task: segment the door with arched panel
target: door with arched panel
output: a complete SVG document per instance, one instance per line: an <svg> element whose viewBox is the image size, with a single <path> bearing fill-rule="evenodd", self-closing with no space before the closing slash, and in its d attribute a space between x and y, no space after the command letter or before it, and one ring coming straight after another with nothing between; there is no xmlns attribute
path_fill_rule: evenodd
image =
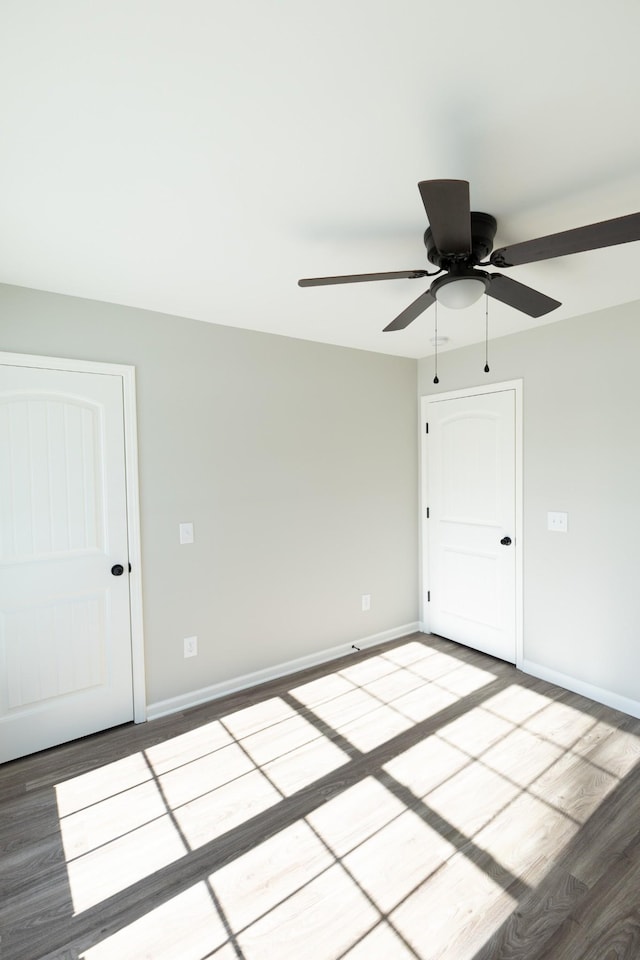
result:
<svg viewBox="0 0 640 960"><path fill-rule="evenodd" d="M517 520L516 501L516 389L498 389L494 391L455 397L427 397L426 497L429 517L426 522L428 613L431 631L510 662L516 662L516 598Z"/></svg>
<svg viewBox="0 0 640 960"><path fill-rule="evenodd" d="M132 660L122 380L121 376L1 364L0 369L0 759L8 760L133 719Z"/></svg>

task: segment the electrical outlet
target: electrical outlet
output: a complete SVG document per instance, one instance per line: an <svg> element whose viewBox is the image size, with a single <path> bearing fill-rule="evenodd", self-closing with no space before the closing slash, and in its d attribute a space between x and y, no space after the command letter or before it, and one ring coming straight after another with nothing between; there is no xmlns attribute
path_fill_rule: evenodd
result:
<svg viewBox="0 0 640 960"><path fill-rule="evenodd" d="M362 595L362 611L369 611L371 607L371 595Z"/></svg>
<svg viewBox="0 0 640 960"><path fill-rule="evenodd" d="M198 639L196 635L191 637L184 638L184 658L187 658L197 656L198 651L197 642Z"/></svg>

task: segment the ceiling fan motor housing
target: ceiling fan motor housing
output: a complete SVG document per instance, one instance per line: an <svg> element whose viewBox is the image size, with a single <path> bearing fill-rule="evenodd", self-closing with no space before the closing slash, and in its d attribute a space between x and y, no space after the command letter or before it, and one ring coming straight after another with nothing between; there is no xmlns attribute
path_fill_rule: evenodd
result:
<svg viewBox="0 0 640 960"><path fill-rule="evenodd" d="M444 251L438 251L433 240L431 228L427 228L423 238L427 251L428 260L433 264L441 269L450 269L455 265L463 266L469 269L488 257L492 250L497 227L496 219L491 215L480 212L471 212L471 252L466 254L448 254Z"/></svg>

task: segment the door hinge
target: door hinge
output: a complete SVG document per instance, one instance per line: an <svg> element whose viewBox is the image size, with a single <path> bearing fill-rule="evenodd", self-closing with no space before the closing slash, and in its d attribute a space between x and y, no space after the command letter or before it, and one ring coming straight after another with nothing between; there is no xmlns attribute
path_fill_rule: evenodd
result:
<svg viewBox="0 0 640 960"><path fill-rule="evenodd" d="M427 591L427 602L430 602L431 598L430 595L430 591L431 590Z"/></svg>
<svg viewBox="0 0 640 960"><path fill-rule="evenodd" d="M131 564L129 561L128 566L129 573L131 573L132 567L131 568Z"/></svg>
<svg viewBox="0 0 640 960"><path fill-rule="evenodd" d="M430 517L430 509L428 506L426 509L426 518L429 519Z"/></svg>
<svg viewBox="0 0 640 960"><path fill-rule="evenodd" d="M429 432L429 426L428 422L426 423L425 424L425 431L427 435Z"/></svg>

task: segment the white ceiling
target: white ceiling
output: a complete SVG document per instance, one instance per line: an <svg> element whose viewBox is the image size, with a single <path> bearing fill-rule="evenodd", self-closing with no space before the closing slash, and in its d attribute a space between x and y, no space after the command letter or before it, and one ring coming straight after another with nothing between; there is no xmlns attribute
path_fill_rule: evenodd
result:
<svg viewBox="0 0 640 960"><path fill-rule="evenodd" d="M416 185L421 179L458 178L470 180L472 206L498 218L496 247L640 210L640 125L638 121L640 5L636 0L543 0L490 4L420 0L52 0L2 0L0 10L0 281L155 310L207 321L410 357L431 353L433 310L402 331L384 334L381 329L428 286L426 279L300 289L299 277L428 267L422 237L427 221ZM489 321L494 336L640 298L640 242L513 269L508 274L564 303L541 322L491 300ZM452 348L484 337L484 303L462 311L440 310L440 329Z"/></svg>

